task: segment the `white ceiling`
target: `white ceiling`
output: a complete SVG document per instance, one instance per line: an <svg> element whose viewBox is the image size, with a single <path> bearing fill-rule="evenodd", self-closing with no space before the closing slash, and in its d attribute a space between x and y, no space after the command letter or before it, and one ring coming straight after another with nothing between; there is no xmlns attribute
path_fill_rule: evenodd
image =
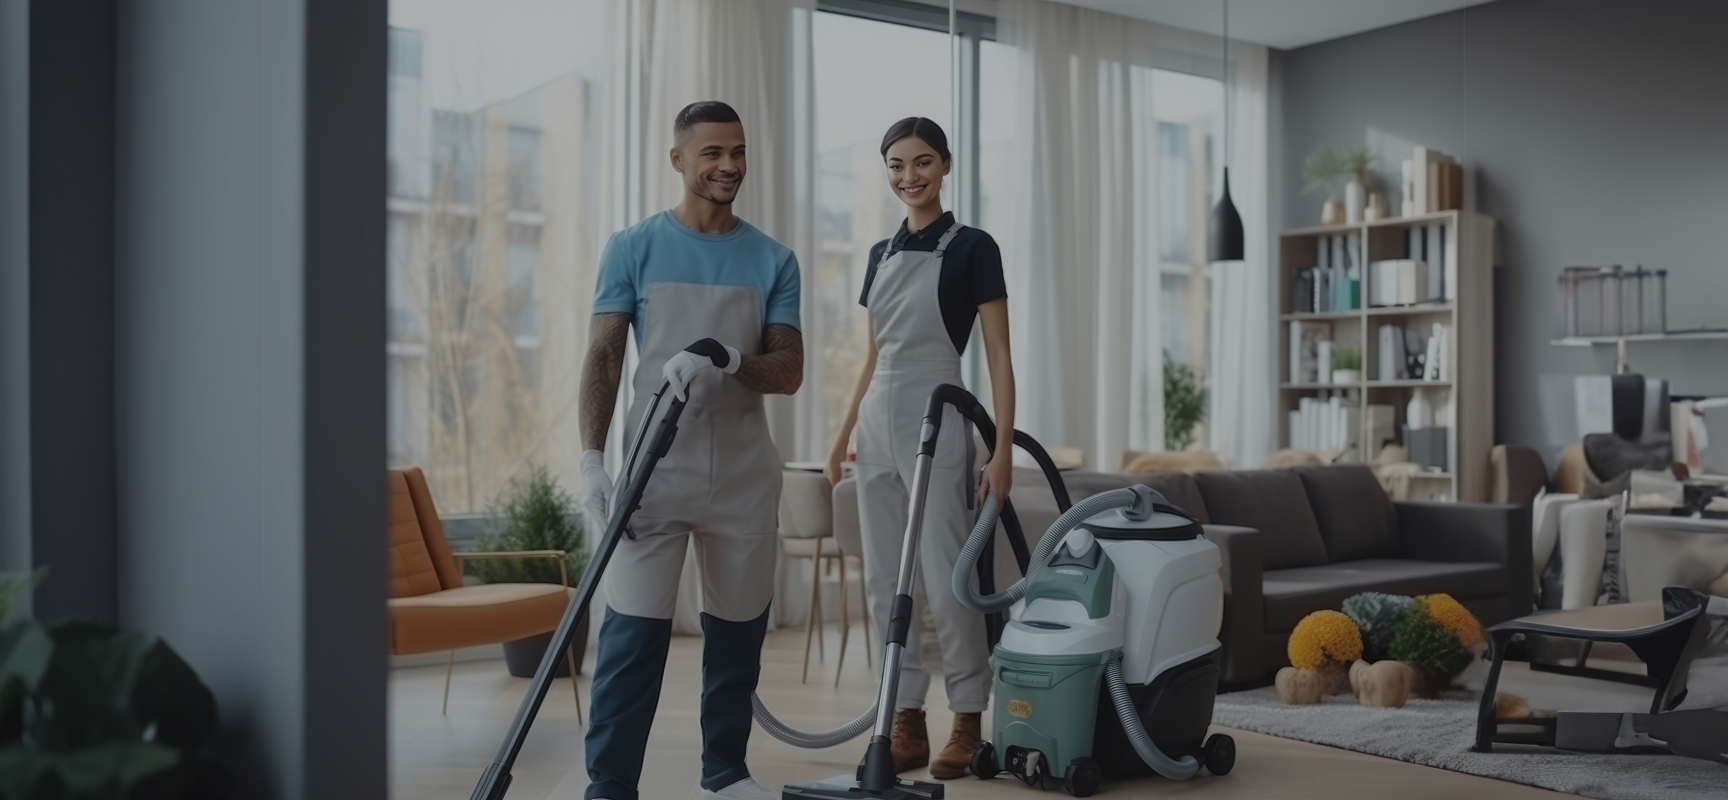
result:
<svg viewBox="0 0 1728 800"><path fill-rule="evenodd" d="M1236 0L1230 3L1230 37L1279 49L1291 49L1484 3L1491 0ZM1059 0L1072 4L1195 31L1219 33L1222 25L1222 0Z"/></svg>

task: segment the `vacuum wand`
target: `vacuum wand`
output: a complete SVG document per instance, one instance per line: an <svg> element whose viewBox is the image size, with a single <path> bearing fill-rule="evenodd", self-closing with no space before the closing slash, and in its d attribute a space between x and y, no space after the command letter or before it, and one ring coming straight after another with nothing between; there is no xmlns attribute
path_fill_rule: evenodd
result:
<svg viewBox="0 0 1728 800"><path fill-rule="evenodd" d="M510 771L550 687L562 655L570 648L579 621L586 616L600 579L621 537L627 533L629 519L638 507L655 466L669 451L677 431L677 422L686 404L674 396L655 429L645 451L640 450L643 438L640 434L627 471L628 481L622 494L616 498L598 549L589 563L578 586L575 598L568 606L537 670L529 690L517 712L493 762L486 770L470 800L503 800L511 781ZM645 431L668 387L665 383L651 399L643 421Z"/></svg>

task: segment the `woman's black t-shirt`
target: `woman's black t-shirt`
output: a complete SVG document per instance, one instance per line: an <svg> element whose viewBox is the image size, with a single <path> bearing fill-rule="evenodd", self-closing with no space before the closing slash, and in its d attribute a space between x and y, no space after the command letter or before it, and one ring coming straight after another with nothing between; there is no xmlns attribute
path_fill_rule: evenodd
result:
<svg viewBox="0 0 1728 800"><path fill-rule="evenodd" d="M956 234L944 254L938 284L938 301L944 324L958 353L964 353L980 305L1007 296L1001 256L998 245L990 235L976 227L967 227ZM952 212L948 212L921 231L909 232L904 221L895 235L874 245L871 250L867 270L859 303L866 307L878 264L888 255L901 251L934 251L943 234L956 222Z"/></svg>

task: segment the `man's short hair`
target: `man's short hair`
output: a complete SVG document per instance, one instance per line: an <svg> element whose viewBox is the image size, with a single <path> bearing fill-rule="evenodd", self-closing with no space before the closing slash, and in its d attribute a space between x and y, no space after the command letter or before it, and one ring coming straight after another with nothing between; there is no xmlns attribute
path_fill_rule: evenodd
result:
<svg viewBox="0 0 1728 800"><path fill-rule="evenodd" d="M710 100L692 103L683 108L676 117L674 127L675 143L682 144L696 124L703 123L732 123L741 122L739 115L729 104L720 101Z"/></svg>

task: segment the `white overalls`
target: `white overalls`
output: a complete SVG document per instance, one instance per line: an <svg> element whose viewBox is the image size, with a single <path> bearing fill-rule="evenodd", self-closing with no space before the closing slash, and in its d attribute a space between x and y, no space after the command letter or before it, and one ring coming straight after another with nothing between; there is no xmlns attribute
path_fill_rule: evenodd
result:
<svg viewBox="0 0 1728 800"><path fill-rule="evenodd" d="M762 395L745 387L736 377L714 369L701 371L688 387L688 403L669 454L659 462L630 525L637 539L622 538L605 574L608 604L620 613L657 619L672 619L688 538L693 534L703 593L703 610L725 621L742 622L759 616L772 598L783 463L769 433ZM763 333L757 288L685 283L650 283L646 331L633 381L634 396L623 441L633 443L650 395L661 386L663 363L692 343L709 336L751 356L759 353Z"/></svg>
<svg viewBox="0 0 1728 800"><path fill-rule="evenodd" d="M876 370L860 407L857 429L857 465L859 510L868 598L879 631L887 631L909 505L909 494L921 423L931 393L940 383L963 385L960 357L945 326L937 294L944 253L963 226L956 222L941 236L934 251L898 251L884 256L878 264L867 298L871 330L878 353ZM955 409L947 407L933 460L919 556L923 586L936 623L950 709L956 713L984 711L991 689L984 617L961 606L949 590L951 572L976 515L971 506L973 451L971 429ZM922 708L931 681L914 634L903 656L897 708ZM914 607L914 632L922 610Z"/></svg>

